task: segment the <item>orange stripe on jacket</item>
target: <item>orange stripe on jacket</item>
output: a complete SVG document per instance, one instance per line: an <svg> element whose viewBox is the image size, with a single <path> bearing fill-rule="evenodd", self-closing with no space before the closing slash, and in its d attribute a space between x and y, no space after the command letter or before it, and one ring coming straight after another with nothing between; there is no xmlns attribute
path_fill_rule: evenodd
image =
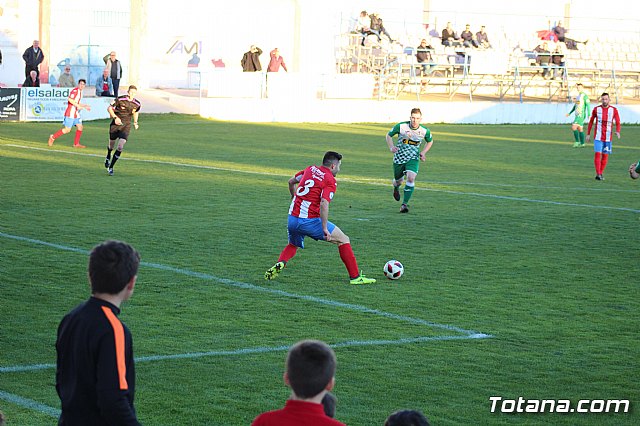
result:
<svg viewBox="0 0 640 426"><path fill-rule="evenodd" d="M125 346L125 339L124 330L122 324L113 312L107 306L102 306L102 309L113 328L114 332L116 356L117 368L120 386L120 390L128 390L128 384L126 378Z"/></svg>

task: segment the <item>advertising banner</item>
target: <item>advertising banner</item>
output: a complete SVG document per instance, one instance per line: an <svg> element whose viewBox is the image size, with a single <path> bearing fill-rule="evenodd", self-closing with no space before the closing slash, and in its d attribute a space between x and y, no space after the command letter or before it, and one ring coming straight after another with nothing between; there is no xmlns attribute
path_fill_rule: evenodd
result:
<svg viewBox="0 0 640 426"><path fill-rule="evenodd" d="M67 106L67 99L72 88L50 88L36 87L34 88L22 88L22 95L24 99L24 112L23 119L27 121L62 121L63 116Z"/></svg>
<svg viewBox="0 0 640 426"><path fill-rule="evenodd" d="M20 107L21 95L20 97L21 89L19 88L0 88L0 120L11 121L18 121L20 118Z"/></svg>

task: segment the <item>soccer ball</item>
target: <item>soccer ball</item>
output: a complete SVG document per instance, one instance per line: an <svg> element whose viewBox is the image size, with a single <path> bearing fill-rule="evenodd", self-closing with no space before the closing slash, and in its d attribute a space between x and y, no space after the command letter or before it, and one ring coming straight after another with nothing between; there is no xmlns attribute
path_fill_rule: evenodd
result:
<svg viewBox="0 0 640 426"><path fill-rule="evenodd" d="M399 279L403 275L404 269L403 265L399 261L395 260L389 260L384 266L383 271L385 275L388 279L395 280Z"/></svg>

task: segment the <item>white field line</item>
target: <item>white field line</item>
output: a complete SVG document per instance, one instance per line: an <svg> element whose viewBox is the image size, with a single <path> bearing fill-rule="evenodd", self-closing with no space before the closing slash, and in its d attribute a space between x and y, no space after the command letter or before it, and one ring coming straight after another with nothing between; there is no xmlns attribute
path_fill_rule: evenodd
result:
<svg viewBox="0 0 640 426"><path fill-rule="evenodd" d="M607 206L534 199L523 197L506 196L482 193L420 187L416 186L415 190L444 193L454 195L462 195L532 203L538 203L562 206L602 209L640 213L640 209ZM627 190L600 188L569 188L546 186L503 184L460 182L439 182L433 181L427 183L434 185L456 185L518 188L532 189L551 190L609 192L620 192L636 194L640 194L640 190ZM224 171L269 176L287 176L289 175L270 172L265 172L253 170L246 170L181 162L176 162L128 157L124 157L121 159L135 162L148 163L209 170ZM63 151L12 144L2 144L10 147L49 152L72 155L103 158L103 155L86 153L75 151ZM380 186L389 186L390 179L344 178L337 178L341 181Z"/></svg>
<svg viewBox="0 0 640 426"><path fill-rule="evenodd" d="M402 321L417 325L447 330L462 335L446 336L430 336L389 340L352 341L335 343L334 347L402 344L419 342L423 341L490 338L490 335L449 325L435 323L421 319L387 312L359 305L346 303L307 295L303 295L219 277L213 275L155 263L141 262L141 266L157 269L216 282L233 287L272 294L278 296L291 298L319 304L378 316L389 319ZM254 348L247 348L228 351L217 351L141 357L137 360L148 361L167 359L194 358L209 356L235 355L278 351L287 349L287 347L280 347ZM90 254L87 250L4 233L0 232L1 237L77 253L85 255ZM55 364L32 364L34 365L0 367L0 373L31 371L54 368Z"/></svg>

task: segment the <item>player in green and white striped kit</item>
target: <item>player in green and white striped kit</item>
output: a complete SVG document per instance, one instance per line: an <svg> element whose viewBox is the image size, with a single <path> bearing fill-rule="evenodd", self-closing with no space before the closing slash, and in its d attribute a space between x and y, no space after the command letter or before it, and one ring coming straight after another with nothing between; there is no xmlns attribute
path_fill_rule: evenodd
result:
<svg viewBox="0 0 640 426"><path fill-rule="evenodd" d="M576 86L579 93L575 99L575 103L570 112L566 114L567 118L571 113L574 113L574 119L572 125L572 129L574 136L575 142L573 145L574 148L583 147L585 146L585 134L583 126L586 119L587 121L591 114L591 110L590 101L588 96L584 91L584 86L579 82Z"/></svg>
<svg viewBox="0 0 640 426"><path fill-rule="evenodd" d="M413 193L415 184L415 179L419 170L419 160L426 161L426 154L431 148L433 144L433 139L430 130L420 124L423 115L418 107L411 110L410 121L403 122L396 124L386 136L386 142L391 152L394 153L393 162L394 177L393 184L393 196L396 201L400 201L400 196L399 189L403 182L406 174L406 182L403 193L403 199L400 212L406 214L409 210L409 201ZM393 136L398 135L397 143L394 144ZM423 141L427 141L424 147L420 151L420 147Z"/></svg>

